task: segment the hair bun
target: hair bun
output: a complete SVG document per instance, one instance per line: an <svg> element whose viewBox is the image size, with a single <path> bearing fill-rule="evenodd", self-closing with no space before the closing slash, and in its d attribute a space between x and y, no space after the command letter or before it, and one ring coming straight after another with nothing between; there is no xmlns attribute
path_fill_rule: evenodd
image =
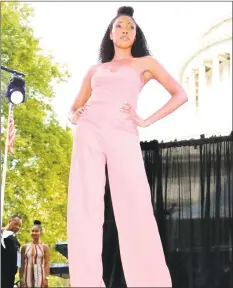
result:
<svg viewBox="0 0 233 288"><path fill-rule="evenodd" d="M34 225L41 225L41 221L37 220L35 220L34 223Z"/></svg>
<svg viewBox="0 0 233 288"><path fill-rule="evenodd" d="M119 15L123 14L128 16L133 17L134 11L134 9L130 6L123 6L119 8L117 12L117 15Z"/></svg>

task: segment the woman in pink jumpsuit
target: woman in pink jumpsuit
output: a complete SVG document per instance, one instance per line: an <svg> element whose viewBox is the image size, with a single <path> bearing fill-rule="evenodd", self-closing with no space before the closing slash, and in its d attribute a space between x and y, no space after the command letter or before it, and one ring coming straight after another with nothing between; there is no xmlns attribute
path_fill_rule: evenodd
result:
<svg viewBox="0 0 233 288"><path fill-rule="evenodd" d="M120 253L126 281L128 287L172 287L171 281L152 207L150 190L145 171L138 133L137 126L146 127L169 114L188 100L183 89L149 53L143 33L133 18L133 9L129 7L120 7L117 15L111 22L103 39L100 51L100 64L94 66L88 71L81 88L69 114L69 119L73 124L77 124L74 142L69 182L68 205L68 253L70 278L72 287L104 287L102 276L102 240L104 217L104 198L106 177L105 172L105 165L107 164L114 213L119 237ZM138 96L142 88L151 79L157 79L172 95L170 101L146 120L141 119L136 113Z"/></svg>

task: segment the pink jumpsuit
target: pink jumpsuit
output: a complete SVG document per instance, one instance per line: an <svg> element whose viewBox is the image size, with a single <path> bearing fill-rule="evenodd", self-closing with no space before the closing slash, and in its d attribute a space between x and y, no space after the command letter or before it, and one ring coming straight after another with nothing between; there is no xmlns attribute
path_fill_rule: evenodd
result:
<svg viewBox="0 0 233 288"><path fill-rule="evenodd" d="M87 113L82 115L76 127L76 133L74 141L69 183L68 204L68 253L71 287L104 287L102 276L102 241L104 217L104 199L106 178L105 173L105 164L107 163L112 202L118 232L121 257L126 282L128 287L172 287L169 271L166 264L163 250L157 226L153 212L150 189L145 171L137 128L130 120L124 119L125 114L119 108L126 102L130 103L136 110L138 95L142 88L141 72L125 65L112 72L101 65L92 77L92 94L86 105Z"/></svg>

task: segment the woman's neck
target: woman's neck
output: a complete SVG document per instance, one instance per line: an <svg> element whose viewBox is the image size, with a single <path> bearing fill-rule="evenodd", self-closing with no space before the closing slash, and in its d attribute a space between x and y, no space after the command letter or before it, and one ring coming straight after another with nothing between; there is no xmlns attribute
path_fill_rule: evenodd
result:
<svg viewBox="0 0 233 288"><path fill-rule="evenodd" d="M119 57L119 58L115 56L114 56L112 60L113 61L119 61L123 60L121 61L126 60L132 60L133 59L132 55L131 57Z"/></svg>
<svg viewBox="0 0 233 288"><path fill-rule="evenodd" d="M34 244L40 244L40 240L38 239L33 239L32 242Z"/></svg>
<svg viewBox="0 0 233 288"><path fill-rule="evenodd" d="M114 56L112 60L114 61L123 60L130 60L134 58L131 53L131 48L127 49L123 49L116 47L115 48L115 52Z"/></svg>

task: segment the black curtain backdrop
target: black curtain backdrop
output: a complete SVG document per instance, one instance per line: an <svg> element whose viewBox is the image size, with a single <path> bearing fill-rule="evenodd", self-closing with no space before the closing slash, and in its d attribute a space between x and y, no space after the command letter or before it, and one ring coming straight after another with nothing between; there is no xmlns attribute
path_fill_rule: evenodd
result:
<svg viewBox="0 0 233 288"><path fill-rule="evenodd" d="M151 142L141 142L141 146L147 175L151 190L151 198L163 245L168 266L172 276L173 288L228 288L233 287L233 267L232 262L233 252L232 248L233 238L233 170L232 166L233 150L233 133L229 136L165 143ZM103 243L103 256L104 279L107 287L122 288L126 286L120 255L118 237L111 200L109 184L107 180L105 199L105 217Z"/></svg>

